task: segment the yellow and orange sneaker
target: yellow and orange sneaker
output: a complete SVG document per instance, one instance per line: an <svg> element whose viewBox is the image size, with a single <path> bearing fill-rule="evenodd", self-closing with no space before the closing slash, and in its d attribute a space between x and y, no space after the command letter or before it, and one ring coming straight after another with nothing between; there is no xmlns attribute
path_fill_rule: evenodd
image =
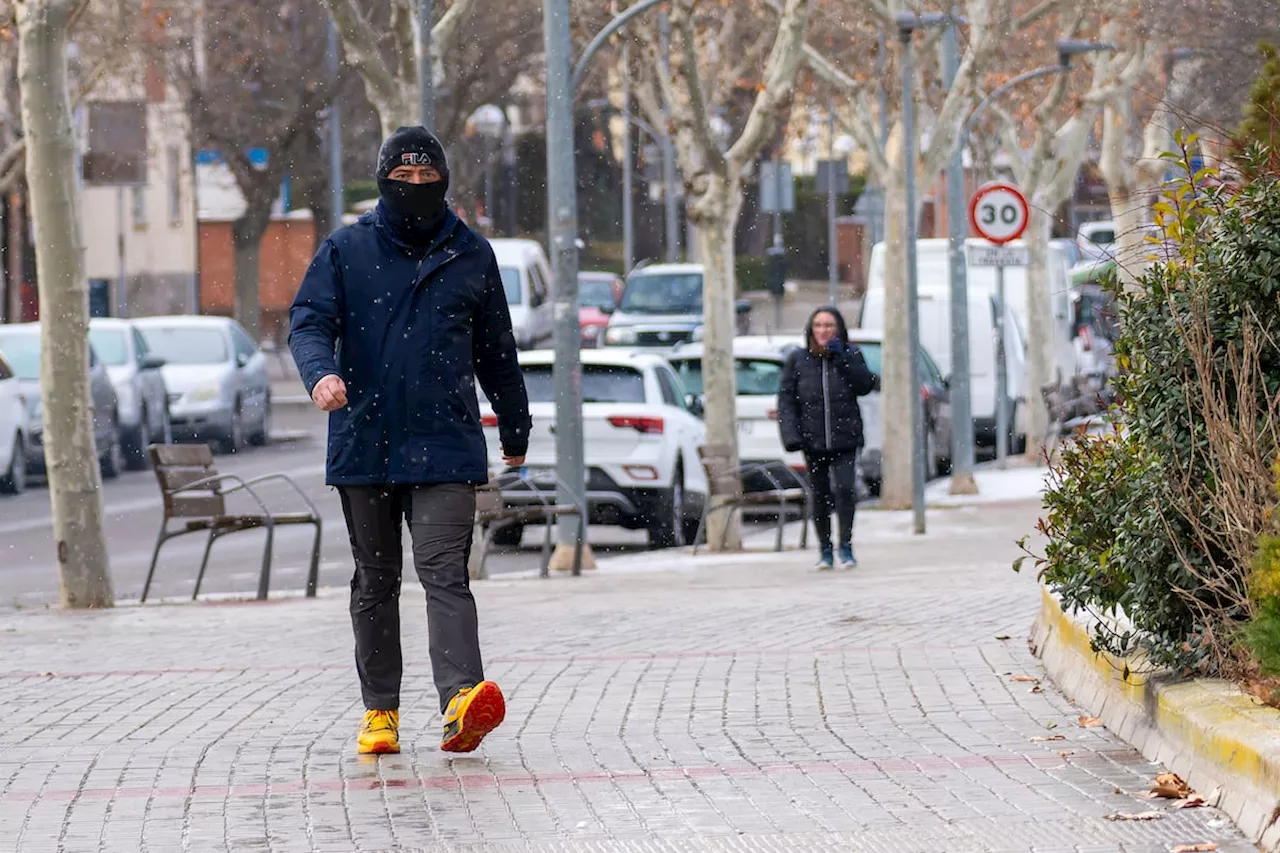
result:
<svg viewBox="0 0 1280 853"><path fill-rule="evenodd" d="M485 736L501 724L505 716L505 700L497 684L491 681L484 681L472 687L460 690L449 702L444 715L444 733L440 749L447 752L471 752L477 748Z"/></svg>
<svg viewBox="0 0 1280 853"><path fill-rule="evenodd" d="M401 752L398 737L399 713L393 710L370 710L365 713L362 725L357 738L358 754L393 754Z"/></svg>

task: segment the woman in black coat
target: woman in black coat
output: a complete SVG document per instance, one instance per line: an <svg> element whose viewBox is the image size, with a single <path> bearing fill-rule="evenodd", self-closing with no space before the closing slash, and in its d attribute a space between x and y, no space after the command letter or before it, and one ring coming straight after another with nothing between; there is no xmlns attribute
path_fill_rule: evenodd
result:
<svg viewBox="0 0 1280 853"><path fill-rule="evenodd" d="M857 454L864 444L861 414L857 399L879 389L879 377L870 371L860 350L848 342L847 327L838 309L823 306L814 312L805 329L805 348L790 352L783 369L778 398L779 421L783 445L788 452L803 451L815 499L814 519L821 550L819 569L830 570L834 565L831 531L831 512L838 510L840 542L839 556L842 569L857 566L852 549L852 532L856 502Z"/></svg>

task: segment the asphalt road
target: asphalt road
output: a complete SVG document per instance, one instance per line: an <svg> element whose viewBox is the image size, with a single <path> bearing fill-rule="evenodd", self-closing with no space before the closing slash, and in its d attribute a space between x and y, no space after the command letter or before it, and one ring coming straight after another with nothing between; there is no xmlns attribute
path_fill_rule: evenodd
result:
<svg viewBox="0 0 1280 853"><path fill-rule="evenodd" d="M323 484L325 415L301 406L277 406L273 430L291 439L217 458L218 470L247 478L280 471L292 477L318 507L323 517L320 584L345 585L352 574L350 548L336 491ZM37 482L19 497L0 495L0 608L39 606L58 602L48 490ZM107 546L117 601L139 598L161 521L161 497L151 471L126 472L103 486ZM200 596L256 591L265 533L249 530L217 541ZM206 539L195 534L168 541L163 548L150 597L190 596ZM277 530L271 579L271 591L299 590L304 586L312 531L310 527ZM524 549L494 549L487 563L491 575L536 570L540 558L538 530L528 532ZM593 528L590 539L599 554L643 550L646 534L614 528ZM286 487L270 487L263 494L272 509L287 510L300 505ZM405 534L406 567L412 566Z"/></svg>

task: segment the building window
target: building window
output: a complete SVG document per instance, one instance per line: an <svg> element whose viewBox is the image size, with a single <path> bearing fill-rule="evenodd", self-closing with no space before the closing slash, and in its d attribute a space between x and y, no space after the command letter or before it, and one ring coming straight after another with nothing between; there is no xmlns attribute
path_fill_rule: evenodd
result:
<svg viewBox="0 0 1280 853"><path fill-rule="evenodd" d="M133 224L135 228L144 228L148 223L147 216L146 195L147 185L136 185L131 188L132 196L132 212Z"/></svg>
<svg viewBox="0 0 1280 853"><path fill-rule="evenodd" d="M180 224L182 220L181 167L181 152L179 146L169 146L167 150L168 206L169 222L174 225Z"/></svg>

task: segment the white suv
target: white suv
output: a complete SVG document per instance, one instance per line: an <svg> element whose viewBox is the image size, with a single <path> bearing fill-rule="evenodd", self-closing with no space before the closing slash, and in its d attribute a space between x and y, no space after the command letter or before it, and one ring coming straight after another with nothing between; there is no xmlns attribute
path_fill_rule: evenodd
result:
<svg viewBox="0 0 1280 853"><path fill-rule="evenodd" d="M27 421L27 403L19 387L19 381L14 371L0 354L0 493L20 494L26 487Z"/></svg>
<svg viewBox="0 0 1280 853"><path fill-rule="evenodd" d="M651 547L673 547L691 540L697 529L708 495L708 482L696 448L705 441L705 426L688 408L681 382L665 359L650 353L604 349L581 351L585 463L587 468L587 495L590 523L648 530ZM523 480L502 491L508 505L530 504L540 500L531 490L553 492L557 459L552 371L554 352L539 350L520 353L533 423L525 466L520 470ZM492 471L509 473L501 458L496 415L481 393L479 402ZM494 540L500 544L518 544L521 529L503 528Z"/></svg>

